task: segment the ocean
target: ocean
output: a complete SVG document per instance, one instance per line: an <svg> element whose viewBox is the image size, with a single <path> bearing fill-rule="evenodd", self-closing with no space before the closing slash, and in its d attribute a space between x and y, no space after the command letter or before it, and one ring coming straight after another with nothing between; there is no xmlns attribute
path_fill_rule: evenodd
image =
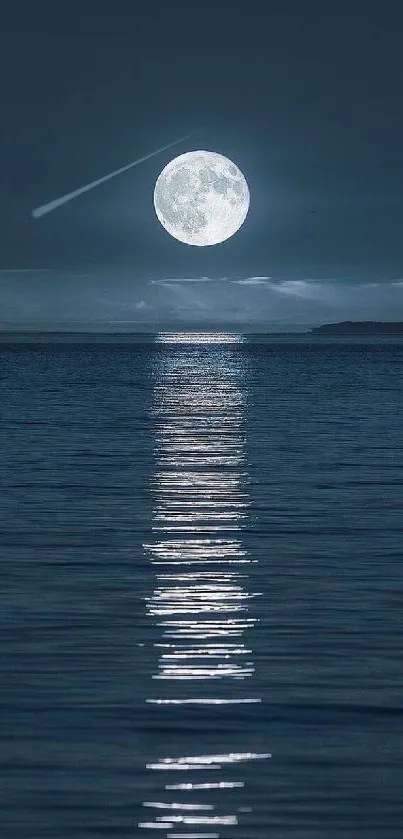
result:
<svg viewBox="0 0 403 839"><path fill-rule="evenodd" d="M400 839L403 835L403 711L402 706L403 582L403 340L344 340L180 332L101 341L91 337L37 342L3 341L0 347L0 573L0 711L0 834L3 839L130 839L134 837L276 839Z"/></svg>

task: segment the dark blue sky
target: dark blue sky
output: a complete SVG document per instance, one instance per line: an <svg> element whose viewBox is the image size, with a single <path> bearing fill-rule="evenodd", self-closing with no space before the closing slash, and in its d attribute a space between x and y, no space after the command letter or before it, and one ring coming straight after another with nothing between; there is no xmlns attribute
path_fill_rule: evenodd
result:
<svg viewBox="0 0 403 839"><path fill-rule="evenodd" d="M193 10L192 4L69 3L63 11L49 3L20 4L2 15L0 40L1 166L0 225L0 299L3 321L117 318L132 308L140 320L153 314L188 317L218 306L226 317L263 317L295 322L323 319L329 310L298 303L304 282L317 281L310 289L330 288L353 291L343 310L365 315L356 300L356 285L374 289L380 283L387 302L369 296L365 316L403 317L403 287L396 284L403 276L403 167L402 48L403 14L398 4L284 2L254 11L244 5L238 14L233 3ZM211 249L187 247L168 236L157 222L152 205L153 184L162 167L178 152L199 147L215 150L235 159L247 178L251 194L250 214L237 236ZM29 214L36 207L201 126L200 135L35 222ZM150 282L170 279L197 279L207 276L218 282L181 285L177 290ZM256 276L275 278L265 283L224 284ZM42 269L38 272L10 273L10 269ZM284 281L292 283L286 291L278 291ZM284 300L292 300L294 308L284 308ZM108 298L107 308L95 300Z"/></svg>

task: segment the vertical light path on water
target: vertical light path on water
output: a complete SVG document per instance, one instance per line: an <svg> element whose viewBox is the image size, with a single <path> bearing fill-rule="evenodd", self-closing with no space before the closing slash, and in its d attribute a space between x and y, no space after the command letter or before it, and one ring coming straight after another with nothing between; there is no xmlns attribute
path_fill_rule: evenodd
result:
<svg viewBox="0 0 403 839"><path fill-rule="evenodd" d="M243 531L248 521L248 476L245 449L246 363L236 344L242 341L241 335L159 334L154 373L155 472L153 478L153 520L149 543L143 546L155 570L155 588L147 603L147 611L158 632L155 647L156 671L150 684L149 706L153 706L153 724L160 733L158 756L145 761L152 797L144 802L144 817L138 826L152 835L198 839L242 834L242 793L246 765L271 755L239 747L239 737L233 733L236 706L249 706L250 715L261 698L254 693L253 629L258 617L253 601L259 592L250 590L250 568L253 561L243 543Z"/></svg>

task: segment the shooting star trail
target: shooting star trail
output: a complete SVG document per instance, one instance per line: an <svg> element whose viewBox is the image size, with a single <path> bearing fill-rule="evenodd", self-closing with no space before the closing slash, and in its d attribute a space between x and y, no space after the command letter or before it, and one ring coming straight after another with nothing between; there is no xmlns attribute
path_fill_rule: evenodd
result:
<svg viewBox="0 0 403 839"><path fill-rule="evenodd" d="M148 154L98 179L75 190L52 201L38 207L32 211L32 218L38 218L50 212L77 197L85 193L118 175L185 140L199 132L194 131L164 146L159 148Z"/></svg>

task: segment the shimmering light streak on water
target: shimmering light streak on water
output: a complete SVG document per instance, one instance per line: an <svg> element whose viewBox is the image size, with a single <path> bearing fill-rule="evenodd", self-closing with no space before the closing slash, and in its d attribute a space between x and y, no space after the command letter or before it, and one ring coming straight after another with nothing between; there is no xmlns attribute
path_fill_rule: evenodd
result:
<svg viewBox="0 0 403 839"><path fill-rule="evenodd" d="M242 343L244 339L243 334L229 333L212 333L196 332L192 333L188 332L160 332L157 337L158 343L185 344L208 344L206 345L217 344Z"/></svg>
<svg viewBox="0 0 403 839"><path fill-rule="evenodd" d="M228 782L223 781L216 783L205 783L199 784L187 783L189 782L183 783L170 785L166 785L164 789L171 790L181 790L185 791L221 789L229 789L240 788L244 787L244 782Z"/></svg>
<svg viewBox="0 0 403 839"><path fill-rule="evenodd" d="M155 587L146 602L148 617L159 627L160 637L153 643L158 659L152 685L160 684L160 693L147 699L148 704L156 706L155 713L172 714L175 708L210 707L212 713L228 706L260 704L260 698L243 687L254 673L251 639L243 636L256 625L257 617L250 607L259 592L251 590L247 567L254 562L243 544L242 531L247 524L249 504L245 449L246 372L243 361L226 345L240 342L241 336L199 334L163 334L157 339L165 345L164 353L157 357L154 378L155 469L152 486L154 506L150 540L143 546L151 564L156 567ZM146 762L146 769L157 773L152 789L159 789L158 775L187 772L187 782L161 786L161 799L144 807L169 810L170 814L140 823L141 828L170 830L174 825L227 828L238 827L237 802L231 796L220 802L189 800L182 804L164 799L168 791L232 791L243 786L243 781L224 779L211 783L207 780L195 784L192 773L221 772L226 767L268 758L270 754L229 748L228 753L203 754L203 728L198 732L196 718L195 755L157 758ZM219 344L219 353L212 371L210 355L205 353L204 345ZM221 836L221 833L167 833L167 836ZM197 809L215 811L212 815L188 813ZM165 717L159 723L168 731L171 717Z"/></svg>

